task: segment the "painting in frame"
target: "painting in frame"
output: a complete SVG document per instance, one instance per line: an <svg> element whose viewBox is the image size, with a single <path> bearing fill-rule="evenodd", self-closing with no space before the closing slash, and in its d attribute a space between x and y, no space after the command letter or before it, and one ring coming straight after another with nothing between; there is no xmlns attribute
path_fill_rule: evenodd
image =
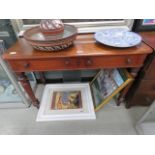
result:
<svg viewBox="0 0 155 155"><path fill-rule="evenodd" d="M51 109L56 110L71 109L75 109L82 108L81 92L82 91L54 91L53 94L52 102L51 107Z"/></svg>
<svg viewBox="0 0 155 155"><path fill-rule="evenodd" d="M76 84L48 84L46 85L44 90L40 108L37 117L36 121L54 121L77 120L92 119L96 119L95 113L94 110L93 102L90 89L89 83L80 83Z"/></svg>
<svg viewBox="0 0 155 155"><path fill-rule="evenodd" d="M126 69L103 69L101 70L100 70L92 81L91 80L90 86L91 88L94 105L95 111L97 111L103 107L106 104L114 97L124 88L131 82L133 81L133 79L131 75L130 75Z"/></svg>
<svg viewBox="0 0 155 155"><path fill-rule="evenodd" d="M152 31L154 31L155 29L155 19L136 19L134 22L133 29L132 30L136 32Z"/></svg>

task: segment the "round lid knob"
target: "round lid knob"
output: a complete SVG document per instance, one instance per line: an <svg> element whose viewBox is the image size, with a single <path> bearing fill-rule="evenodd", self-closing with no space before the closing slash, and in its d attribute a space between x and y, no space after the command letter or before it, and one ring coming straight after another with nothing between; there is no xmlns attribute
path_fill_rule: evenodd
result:
<svg viewBox="0 0 155 155"><path fill-rule="evenodd" d="M62 33L63 33L64 29L64 25L61 20L55 19L43 19L45 20L41 20L40 24L40 28L42 32L43 33L49 35L56 35Z"/></svg>

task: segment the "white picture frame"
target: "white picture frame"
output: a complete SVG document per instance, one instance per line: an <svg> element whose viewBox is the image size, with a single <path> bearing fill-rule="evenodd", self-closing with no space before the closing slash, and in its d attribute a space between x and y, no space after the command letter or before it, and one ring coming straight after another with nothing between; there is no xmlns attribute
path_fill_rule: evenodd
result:
<svg viewBox="0 0 155 155"><path fill-rule="evenodd" d="M57 121L74 120L83 120L92 119L96 119L96 116L94 110L93 102L91 94L90 87L89 83L79 83L77 84L47 84L44 89L43 96L41 102L41 103L36 120L36 121L40 122L41 121ZM80 91L81 93L82 108L72 109L62 109L64 110L56 109L51 109L51 105L53 97L53 92L57 92L65 92L76 91Z"/></svg>

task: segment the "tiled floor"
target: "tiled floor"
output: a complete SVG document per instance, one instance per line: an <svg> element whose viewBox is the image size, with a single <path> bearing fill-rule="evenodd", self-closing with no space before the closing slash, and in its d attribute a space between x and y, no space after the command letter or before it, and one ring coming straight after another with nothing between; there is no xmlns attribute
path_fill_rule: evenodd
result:
<svg viewBox="0 0 155 155"><path fill-rule="evenodd" d="M110 134L115 135L122 134L120 135L133 134L137 134L135 128L135 124L141 116L146 110L148 108L140 107L134 107L130 109L125 109L123 105L119 106L120 107L115 106L115 105L114 101L111 101L111 102L98 112L96 113L97 119L95 120L73 121L68 121L62 122L64 121L54 122L36 122L36 116L38 111L35 107L31 106L30 108L24 109L0 109L0 134L53 134L51 135L56 134L60 135L67 134L73 135L71 134L96 134ZM41 98L42 91L44 87L40 85L37 90L37 96Z"/></svg>

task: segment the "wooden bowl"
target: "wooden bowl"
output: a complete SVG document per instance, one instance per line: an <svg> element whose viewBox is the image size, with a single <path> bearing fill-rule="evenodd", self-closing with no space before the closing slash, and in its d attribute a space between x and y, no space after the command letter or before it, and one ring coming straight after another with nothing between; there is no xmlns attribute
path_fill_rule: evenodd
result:
<svg viewBox="0 0 155 155"><path fill-rule="evenodd" d="M74 40L75 40L77 34L77 30L74 26L65 24L64 27L64 32L62 34L56 35L46 35L41 31L39 26L34 27L29 29L25 31L23 35L24 37L32 47L38 50L45 51L57 51L62 50L72 45Z"/></svg>

